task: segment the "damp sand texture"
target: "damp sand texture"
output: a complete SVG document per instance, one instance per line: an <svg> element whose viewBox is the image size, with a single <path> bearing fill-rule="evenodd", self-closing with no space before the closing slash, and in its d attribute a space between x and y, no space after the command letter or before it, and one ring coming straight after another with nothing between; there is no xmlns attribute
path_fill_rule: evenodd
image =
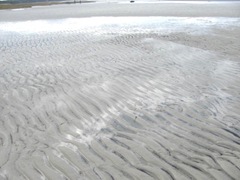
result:
<svg viewBox="0 0 240 180"><path fill-rule="evenodd" d="M56 180L66 179L77 180L87 179L92 180L124 179L145 180L155 179L174 180L194 179L199 180L237 180L240 176L240 45L239 37L240 31L240 18L208 17L92 17L90 18L74 18L8 22L0 22L0 179L23 180L51 179Z"/></svg>

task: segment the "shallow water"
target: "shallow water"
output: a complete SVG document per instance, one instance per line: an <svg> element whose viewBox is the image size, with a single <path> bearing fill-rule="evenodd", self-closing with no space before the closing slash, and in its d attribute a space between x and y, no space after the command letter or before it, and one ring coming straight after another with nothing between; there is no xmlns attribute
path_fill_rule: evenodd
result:
<svg viewBox="0 0 240 180"><path fill-rule="evenodd" d="M238 39L240 22L240 18L185 18L163 17L98 17L94 18L24 21L15 23L7 22L0 22L0 168L0 178L6 179L167 179L239 179L240 173L240 70L240 44Z"/></svg>

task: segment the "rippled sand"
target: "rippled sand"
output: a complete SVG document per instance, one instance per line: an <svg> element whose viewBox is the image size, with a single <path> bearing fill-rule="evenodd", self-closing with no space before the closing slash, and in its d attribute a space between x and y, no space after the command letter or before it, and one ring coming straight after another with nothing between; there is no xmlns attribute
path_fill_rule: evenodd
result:
<svg viewBox="0 0 240 180"><path fill-rule="evenodd" d="M0 179L55 179L93 179L120 179L160 179L169 180L178 179L218 180L239 179L240 175L240 45L239 37L240 31L240 18L218 18L136 17L94 17L51 20L41 20L0 23Z"/></svg>

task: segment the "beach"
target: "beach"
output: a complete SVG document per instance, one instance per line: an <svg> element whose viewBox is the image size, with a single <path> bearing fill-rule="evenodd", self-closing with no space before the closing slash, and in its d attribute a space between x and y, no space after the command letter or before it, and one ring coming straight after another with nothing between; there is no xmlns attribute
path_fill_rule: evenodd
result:
<svg viewBox="0 0 240 180"><path fill-rule="evenodd" d="M0 11L0 179L19 180L31 179L72 180L106 180L110 179L123 180L127 179L140 180L183 180L187 179L198 180L240 180L240 21L240 2L223 3L213 2L196 3L158 2L142 2L132 3L122 1L120 2L101 2L82 4L67 4Z"/></svg>
<svg viewBox="0 0 240 180"><path fill-rule="evenodd" d="M127 16L162 16L185 17L240 17L240 1L234 2L208 2L204 1L200 3L189 1L185 1L185 3L176 1L172 2L164 1L165 2L156 1L158 2L152 1L145 3L141 2L129 3L129 1L120 1L119 3L109 2L101 2L93 3L77 4L59 5L45 6L43 7L39 6L27 9L25 9L26 14L19 11L23 10L21 8L13 11L9 10L4 10L0 11L0 21L25 21L43 19L57 19L72 18L89 17L102 16L106 17Z"/></svg>

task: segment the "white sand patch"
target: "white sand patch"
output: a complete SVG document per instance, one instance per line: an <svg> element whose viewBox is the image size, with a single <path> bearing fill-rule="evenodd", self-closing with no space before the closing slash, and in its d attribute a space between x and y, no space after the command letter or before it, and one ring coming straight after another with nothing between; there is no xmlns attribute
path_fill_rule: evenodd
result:
<svg viewBox="0 0 240 180"><path fill-rule="evenodd" d="M8 22L2 22L0 27L0 31L22 33L28 34L31 33L49 33L67 31L71 32L78 31L86 31L89 33L95 32L99 34L108 33L112 31L116 32L119 28L119 33L123 34L130 33L141 33L148 32L155 33L160 31L165 33L176 32L181 32L187 28L191 31L200 34L208 33L209 29L208 27L216 26L216 28L224 27L234 24L238 27L240 27L238 18L213 18L201 17L197 18L189 17L149 17L94 17L90 18L73 18L53 20L38 20L30 21ZM171 28L174 26L174 29Z"/></svg>

